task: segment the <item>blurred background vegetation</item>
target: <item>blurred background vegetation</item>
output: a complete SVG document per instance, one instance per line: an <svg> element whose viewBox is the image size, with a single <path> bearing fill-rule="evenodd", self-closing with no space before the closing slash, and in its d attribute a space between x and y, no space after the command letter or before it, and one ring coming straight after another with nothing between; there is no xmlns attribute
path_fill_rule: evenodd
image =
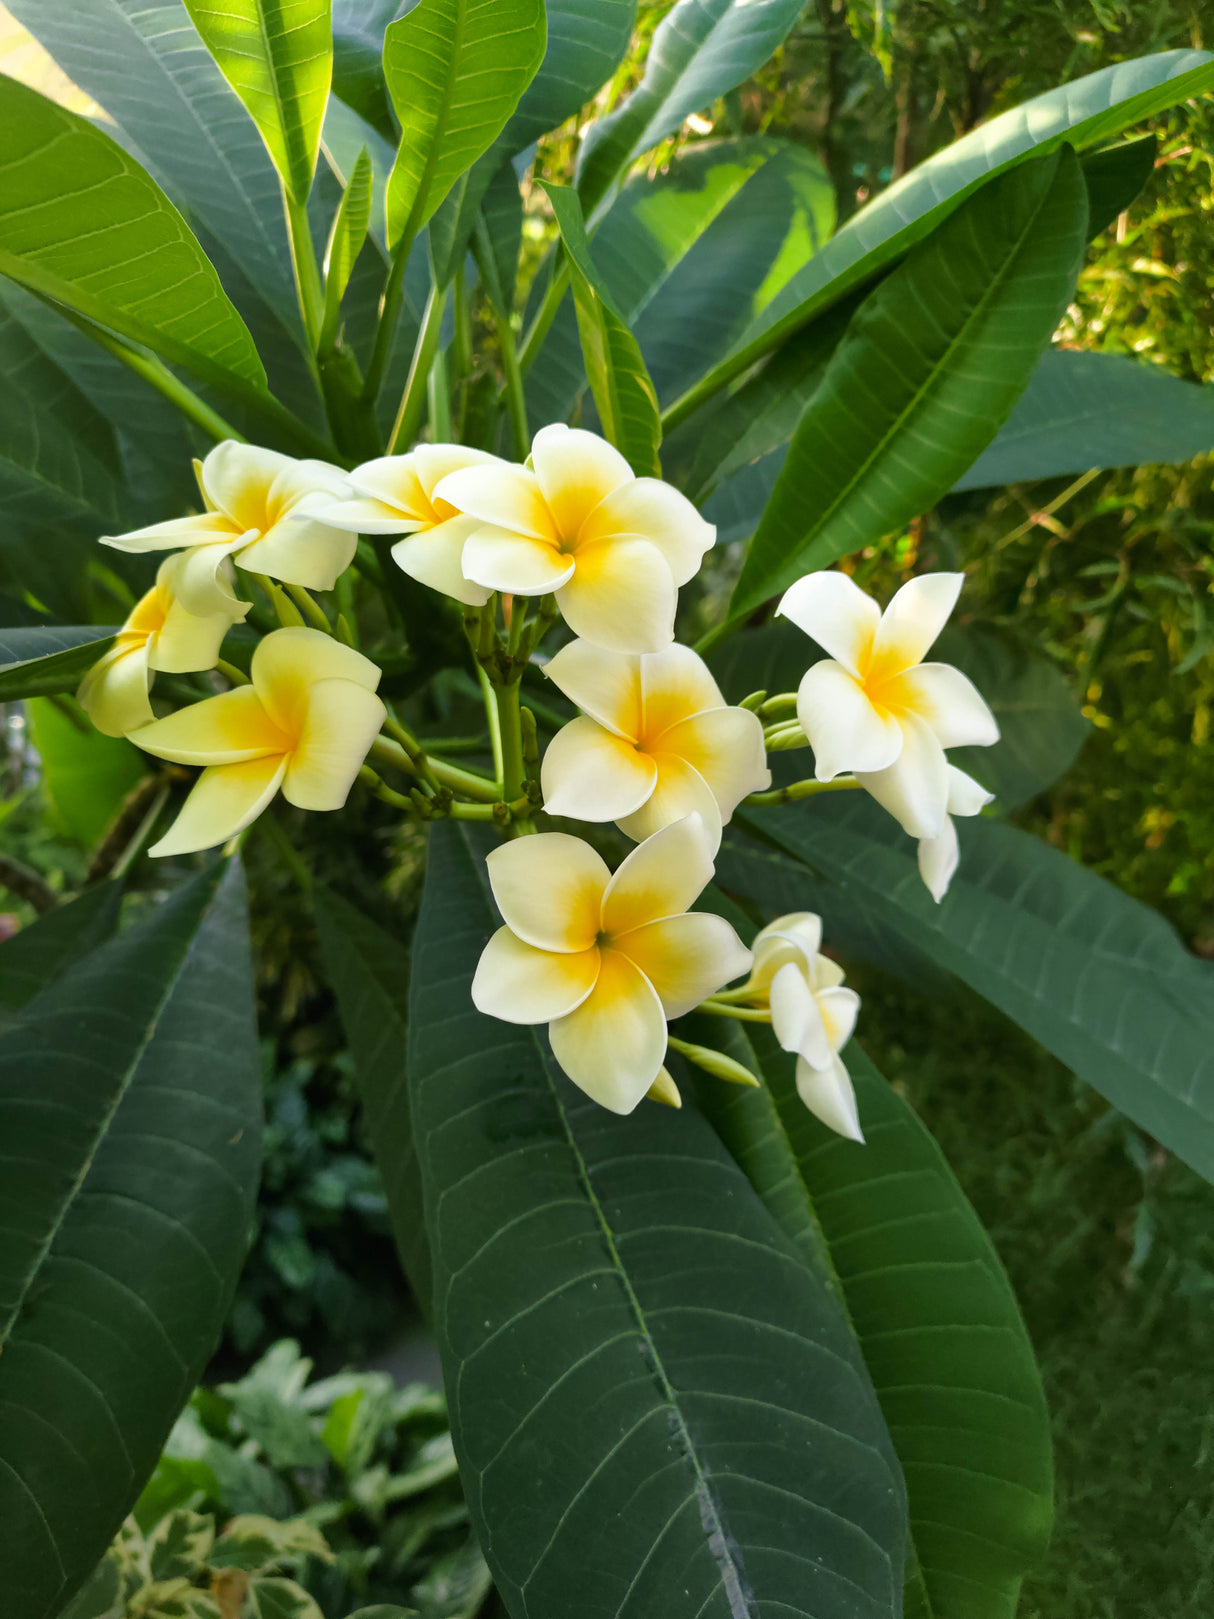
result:
<svg viewBox="0 0 1214 1619"><path fill-rule="evenodd" d="M1214 1194L983 1004L961 993L935 1000L864 968L861 1040L931 1125L1005 1258L1045 1369L1058 1453L1060 1519L1050 1559L1026 1589L1025 1619L1203 1619L1214 1610L1214 1405L1208 1346L1214 1321ZM1043 648L1069 681L1092 728L1074 769L1015 818L1167 916L1197 952L1214 957L1214 544L1210 456L1180 467L1152 467L952 496L897 539L853 560L860 581L884 595L914 570L964 567L966 612ZM781 51L755 79L689 124L652 159L660 166L678 145L715 135L767 132L809 145L830 169L844 218L898 175L983 119L1061 82L1147 51L1214 44L1214 6L1166 0L813 0ZM318 978L309 913L269 825L247 846L259 920L269 1140L258 1233L215 1375L233 1377L283 1334L300 1338L325 1372L378 1355L411 1318L386 1229L382 1196L361 1140L339 1025ZM1132 354L1189 380L1214 383L1214 110L1209 100L1158 118L1156 173L1137 202L1096 241L1058 340L1074 347ZM80 884L91 859L67 789L48 807L41 765L53 719L8 713L1 817L3 844L56 893ZM355 895L353 860L344 892L399 930L416 900L420 863L415 845L372 805L348 832L388 887ZM36 79L41 68L0 7L0 70ZM536 172L569 179L579 119L542 147ZM530 203L526 250L535 263L551 235L538 187ZM610 105L638 76L636 52L600 99ZM0 928L28 920L30 894L13 891ZM670 7L641 0L639 45ZM317 824L293 817L290 834L307 858Z"/></svg>

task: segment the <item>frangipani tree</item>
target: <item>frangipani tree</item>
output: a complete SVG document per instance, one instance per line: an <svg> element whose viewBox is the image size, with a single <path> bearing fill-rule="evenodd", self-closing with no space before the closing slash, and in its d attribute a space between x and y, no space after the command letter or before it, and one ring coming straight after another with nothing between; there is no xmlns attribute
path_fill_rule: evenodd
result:
<svg viewBox="0 0 1214 1619"><path fill-rule="evenodd" d="M1134 197L1151 154L1122 132L1214 83L1214 59L1194 50L1122 63L1001 116L919 167L837 230L826 174L807 152L768 137L702 141L653 172L646 155L761 65L794 23L800 0L678 0L655 35L638 87L582 131L575 183L544 188L556 238L529 288L518 283L534 141L591 102L628 49L631 0L369 0L232 1L19 0L11 7L110 120L96 123L0 80L2 329L12 363L0 423L3 700L75 693L100 730L140 748L150 774L119 865L158 900L119 928L121 882L98 883L3 946L0 1100L0 1536L7 1597L24 1619L65 1613L129 1510L218 1333L242 1260L258 1173L259 1085L240 842L266 833L309 889L409 1280L438 1337L467 1499L503 1603L515 1616L1007 1616L1050 1531L1052 1459L1032 1348L993 1248L928 1133L863 1052L864 1012L833 952L943 970L977 989L1197 1170L1214 1169L1211 979L1158 917L997 816L1066 768L1076 721L1062 692L1026 719L1016 692L979 679L981 638L945 628L964 581L929 573L878 604L835 565L901 528L960 482L1059 471L1056 430L1033 436L1031 414L1116 408L1125 374L1048 351L1091 236ZM426 891L408 944L361 914L293 851L277 798L333 825L352 794L428 829ZM443 718L480 704L470 752ZM1073 426L1066 456L1098 465Z"/></svg>

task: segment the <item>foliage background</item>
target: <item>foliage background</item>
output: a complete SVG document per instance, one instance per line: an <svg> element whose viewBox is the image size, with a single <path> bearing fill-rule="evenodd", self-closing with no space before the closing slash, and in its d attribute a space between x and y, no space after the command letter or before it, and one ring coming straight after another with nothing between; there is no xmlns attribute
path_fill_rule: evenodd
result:
<svg viewBox="0 0 1214 1619"><path fill-rule="evenodd" d="M986 1007L958 992L943 1000L869 971L856 977L865 999L863 1030L942 1144L1005 1259L1043 1362L1058 1447L1060 1518L1049 1562L1027 1588L1023 1612L1038 1619L1196 1619L1214 1604L1214 1429L1207 1347L1214 1318L1214 1195ZM1200 954L1214 955L1214 749L1209 744L1214 688L1214 497L1209 456L1184 467L1150 468L951 497L890 548L855 559L858 578L883 594L919 568L965 567L970 613L1040 643L1070 680L1093 728L1075 769L1016 818L1168 916ZM655 154L713 133L770 131L809 144L830 166L844 216L907 167L992 114L1054 84L1148 50L1211 45L1214 17L1179 0L816 0L764 71ZM336 1020L313 970L315 944L292 882L265 839L248 849L260 916L269 1149L257 1240L215 1374L228 1376L285 1331L301 1337L325 1369L372 1353L408 1316L377 1184L361 1142ZM1214 112L1207 101L1160 117L1157 173L1137 203L1096 244L1060 337L1070 346L1134 354L1188 379L1214 384ZM61 890L81 881L88 854L43 807L24 737L9 718L4 845ZM373 817L363 834L379 870L394 868L392 907L398 924L416 896L417 851L390 844ZM64 81L53 82L0 7L0 68L89 110ZM536 175L568 179L577 121L544 143ZM538 257L552 230L538 185L529 203L528 252ZM641 2L637 37L648 37L670 4ZM637 74L626 65L602 99L614 100Z"/></svg>

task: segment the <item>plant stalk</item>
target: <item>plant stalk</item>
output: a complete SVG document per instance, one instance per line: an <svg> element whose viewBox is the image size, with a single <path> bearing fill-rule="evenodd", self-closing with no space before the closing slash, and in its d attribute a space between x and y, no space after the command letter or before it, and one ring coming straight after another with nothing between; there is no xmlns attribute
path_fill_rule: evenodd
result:
<svg viewBox="0 0 1214 1619"><path fill-rule="evenodd" d="M388 446L388 454L401 453L414 442L426 412L429 374L437 353L446 298L447 288L432 287L414 353L408 380L403 393Z"/></svg>

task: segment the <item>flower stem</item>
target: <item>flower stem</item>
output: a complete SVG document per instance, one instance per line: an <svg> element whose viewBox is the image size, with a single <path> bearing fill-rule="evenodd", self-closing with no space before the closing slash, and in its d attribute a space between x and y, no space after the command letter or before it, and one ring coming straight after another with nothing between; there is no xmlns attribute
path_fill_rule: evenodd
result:
<svg viewBox="0 0 1214 1619"><path fill-rule="evenodd" d="M266 575L246 570L248 575L263 591L269 600L281 627L305 627L305 620L298 610L288 598L281 587Z"/></svg>
<svg viewBox="0 0 1214 1619"><path fill-rule="evenodd" d="M285 587L286 591L313 627L329 635L333 635L332 627L322 608L314 600L307 590L297 585L286 583Z"/></svg>
<svg viewBox="0 0 1214 1619"><path fill-rule="evenodd" d="M771 1010L726 1005L710 997L694 1008L698 1012L707 1013L711 1015L734 1018L741 1021L771 1024Z"/></svg>
<svg viewBox="0 0 1214 1619"><path fill-rule="evenodd" d="M425 753L417 739L411 737L407 746L380 735L372 744L370 752L375 757L436 786L448 788L482 803L495 803L502 797L499 785L476 773L465 770L442 759ZM408 732L390 717L384 727L398 735L410 736Z"/></svg>
<svg viewBox="0 0 1214 1619"><path fill-rule="evenodd" d="M224 676L232 686L237 686L250 683L250 677L236 666L225 660L218 659L215 666L216 671Z"/></svg>
<svg viewBox="0 0 1214 1619"><path fill-rule="evenodd" d="M861 783L853 776L843 776L828 782L822 782L812 779L803 780L784 787L749 795L742 803L748 807L770 807L809 798L820 794L861 788Z"/></svg>

